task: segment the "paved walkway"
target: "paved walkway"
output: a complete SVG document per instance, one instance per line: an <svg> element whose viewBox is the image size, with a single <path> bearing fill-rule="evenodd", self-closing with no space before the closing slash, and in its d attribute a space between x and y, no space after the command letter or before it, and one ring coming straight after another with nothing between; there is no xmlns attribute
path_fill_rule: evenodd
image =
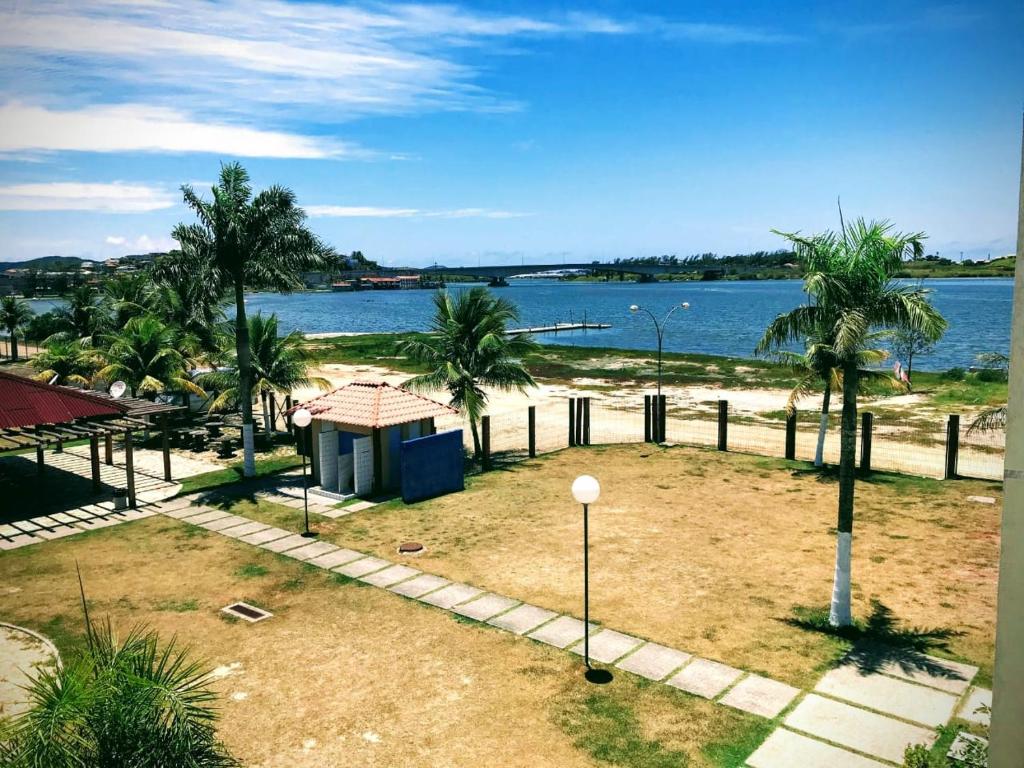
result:
<svg viewBox="0 0 1024 768"><path fill-rule="evenodd" d="M282 529L180 498L157 506L164 514L262 548L573 653L582 654L584 633L589 635L591 658L601 663L767 719L779 718L780 725L747 761L748 768L878 768L901 763L904 749L911 744L932 744L936 726L948 723L954 714L970 715L985 692L969 687L977 668L929 657L885 661L865 672L850 658L824 676L810 693L784 683L597 625L586 627L580 619L397 563L323 541L312 540ZM301 500L267 491L267 498L301 509ZM320 503L320 514L349 513L351 508L337 510Z"/></svg>
<svg viewBox="0 0 1024 768"><path fill-rule="evenodd" d="M52 643L34 632L17 626L0 622L0 719L19 715L29 708L30 698L25 688L38 669L52 666L59 662L59 655Z"/></svg>

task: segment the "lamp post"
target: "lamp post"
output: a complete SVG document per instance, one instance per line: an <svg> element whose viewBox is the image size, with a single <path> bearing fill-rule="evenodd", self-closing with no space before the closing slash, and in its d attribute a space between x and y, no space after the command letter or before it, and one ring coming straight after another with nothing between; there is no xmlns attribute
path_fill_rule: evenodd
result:
<svg viewBox="0 0 1024 768"><path fill-rule="evenodd" d="M583 538L584 572L584 659L586 668L585 677L589 682L603 684L611 681L612 675L608 670L592 668L590 664L589 649L589 566L588 543L588 517L589 505L597 500L600 494L600 485L594 477L587 475L581 475L574 480L571 489L574 499L583 506Z"/></svg>
<svg viewBox="0 0 1024 768"><path fill-rule="evenodd" d="M657 391L660 403L662 376L662 357L664 333L668 320L675 311L679 309L690 309L690 302L683 302L673 306L661 321L660 323L655 315L647 308L634 304L629 307L631 313L645 312L649 315L654 323L656 330L658 342L658 368Z"/></svg>
<svg viewBox="0 0 1024 768"><path fill-rule="evenodd" d="M302 444L303 492L304 496L304 506L305 530L301 535L308 538L316 537L317 533L310 530L309 526L308 505L308 488L306 464L307 438L308 433L305 430L310 426L312 419L312 415L308 409L301 408L292 415L292 423L301 430L300 437Z"/></svg>

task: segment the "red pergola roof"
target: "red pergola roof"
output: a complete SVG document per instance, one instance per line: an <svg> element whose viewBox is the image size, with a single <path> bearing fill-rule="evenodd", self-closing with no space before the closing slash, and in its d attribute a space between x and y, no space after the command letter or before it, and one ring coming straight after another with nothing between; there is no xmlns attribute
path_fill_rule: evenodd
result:
<svg viewBox="0 0 1024 768"><path fill-rule="evenodd" d="M445 416L459 413L455 409L409 391L383 382L353 382L292 408L288 413L293 413L301 407L307 408L315 418L329 422L373 428L393 426L429 418Z"/></svg>
<svg viewBox="0 0 1024 768"><path fill-rule="evenodd" d="M0 428L30 427L35 425L68 423L76 419L109 416L121 416L129 410L124 404L85 393L47 384L0 371Z"/></svg>

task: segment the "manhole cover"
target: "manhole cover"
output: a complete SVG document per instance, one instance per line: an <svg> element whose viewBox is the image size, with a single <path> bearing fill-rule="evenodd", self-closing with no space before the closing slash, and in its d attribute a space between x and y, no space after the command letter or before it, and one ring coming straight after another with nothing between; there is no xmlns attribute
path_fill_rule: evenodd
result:
<svg viewBox="0 0 1024 768"><path fill-rule="evenodd" d="M422 552L424 549L424 545L418 542L404 542L399 546L398 551L401 554L414 554Z"/></svg>
<svg viewBox="0 0 1024 768"><path fill-rule="evenodd" d="M272 613L243 602L236 602L221 609L221 611L236 617L252 623L257 622L272 617Z"/></svg>

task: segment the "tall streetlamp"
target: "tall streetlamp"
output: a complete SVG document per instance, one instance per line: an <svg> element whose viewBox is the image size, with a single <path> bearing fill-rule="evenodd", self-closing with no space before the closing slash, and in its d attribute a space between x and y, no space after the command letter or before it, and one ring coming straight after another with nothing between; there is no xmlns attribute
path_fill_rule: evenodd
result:
<svg viewBox="0 0 1024 768"><path fill-rule="evenodd" d="M606 669L595 669L591 667L589 653L589 567L588 544L588 511L589 505L597 500L600 494L600 484L594 477L587 475L581 475L574 480L571 489L574 499L583 506L583 537L584 571L584 655L586 669L585 677L589 682L603 684L610 682L613 675Z"/></svg>
<svg viewBox="0 0 1024 768"><path fill-rule="evenodd" d="M657 385L658 403L660 404L662 377L662 358L664 333L669 319L674 312L679 309L686 310L690 308L689 302L683 302L673 306L661 321L660 323L655 315L647 308L634 304L629 307L631 313L645 312L649 315L654 323L656 330L658 342L658 374Z"/></svg>
<svg viewBox="0 0 1024 768"><path fill-rule="evenodd" d="M312 415L309 410L305 408L301 408L292 415L292 424L300 429L300 437L302 448L303 485L304 499L305 529L301 535L308 538L316 537L317 533L310 530L309 526L308 503L308 488L306 464L306 453L308 445L308 434L306 431L310 425L312 420Z"/></svg>

